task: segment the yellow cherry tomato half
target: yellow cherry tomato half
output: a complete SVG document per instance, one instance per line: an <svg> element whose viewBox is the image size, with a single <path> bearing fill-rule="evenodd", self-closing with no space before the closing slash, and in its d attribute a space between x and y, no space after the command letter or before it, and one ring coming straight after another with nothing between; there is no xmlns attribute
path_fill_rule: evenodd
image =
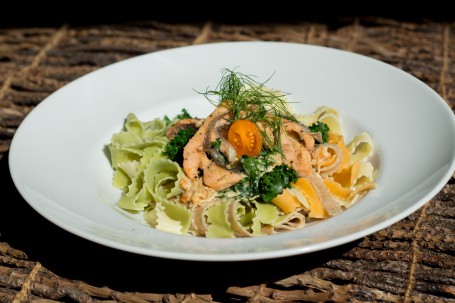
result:
<svg viewBox="0 0 455 303"><path fill-rule="evenodd" d="M258 128L252 121L248 120L236 120L230 127L228 133L228 140L235 149L239 158L243 155L246 155L252 157L257 157L259 154L262 147L263 139L261 134Z"/></svg>

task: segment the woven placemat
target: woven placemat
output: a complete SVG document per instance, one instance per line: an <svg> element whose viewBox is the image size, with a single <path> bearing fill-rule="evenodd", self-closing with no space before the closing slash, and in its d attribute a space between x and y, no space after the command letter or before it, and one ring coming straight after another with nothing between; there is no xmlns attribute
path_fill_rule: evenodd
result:
<svg viewBox="0 0 455 303"><path fill-rule="evenodd" d="M222 41L258 40L294 42L321 45L342 49L370 56L391 64L416 76L437 91L453 110L455 105L455 24L429 22L413 23L377 18L358 18L337 21L330 24L311 22L238 25L211 22L192 24L174 24L149 21L121 24L76 27L65 24L58 28L36 28L0 29L0 159L6 154L15 131L26 115L41 101L52 92L78 77L104 66L133 56L173 47ZM96 286L58 276L42 266L40 262L29 260L24 252L14 249L7 242L0 243L0 302L53 302L57 301L78 302L114 301L119 302L214 302L218 301L247 302L455 302L455 181L453 177L440 193L417 212L388 228L366 237L337 258L313 267L295 265L293 274L283 279L247 286L230 285L221 299L211 294L209 289L202 295L193 293L183 294L174 293L164 294L114 291L106 286Z"/></svg>

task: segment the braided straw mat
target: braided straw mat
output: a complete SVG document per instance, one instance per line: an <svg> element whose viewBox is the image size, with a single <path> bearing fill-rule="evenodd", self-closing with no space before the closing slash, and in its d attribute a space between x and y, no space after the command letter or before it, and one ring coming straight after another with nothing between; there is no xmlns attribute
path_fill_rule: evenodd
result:
<svg viewBox="0 0 455 303"><path fill-rule="evenodd" d="M32 212L26 203L8 208L7 203L2 203L0 233L0 302L325 302L455 302L455 180L453 176L442 191L418 211L390 227L350 244L329 250L330 258L325 252L261 262L215 263L172 261L118 252L96 246L54 227L39 232L53 232L48 237L38 236L35 242L20 241L24 234L33 232L30 227L21 227L26 222L16 222L15 226L5 226L1 223L9 211L22 211L29 226L43 219ZM454 108L455 104L455 25L429 22L413 23L377 18L359 18L338 21L330 25L315 22L288 24L275 23L242 25L207 23L170 24L153 21L78 27L63 25L59 28L28 28L0 29L0 168L3 188L18 201L22 201L9 176L7 162L9 145L16 129L24 118L41 100L70 81L99 68L130 57L167 48L220 41L257 40L283 41L322 45L351 51L373 57L398 67L416 76L434 89ZM106 256L91 256L89 252L75 252L54 242L56 237L70 238L75 245L82 244ZM103 259L111 257L116 259L102 263Z"/></svg>

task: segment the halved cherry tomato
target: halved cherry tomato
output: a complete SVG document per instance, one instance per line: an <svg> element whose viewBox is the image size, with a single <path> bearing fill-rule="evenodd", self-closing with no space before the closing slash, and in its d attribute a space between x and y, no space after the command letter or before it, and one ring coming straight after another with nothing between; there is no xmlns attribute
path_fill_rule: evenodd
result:
<svg viewBox="0 0 455 303"><path fill-rule="evenodd" d="M228 133L228 139L235 149L238 157L245 155L252 157L257 157L259 154L262 147L263 139L261 134L258 128L252 121L248 120L236 120L230 127Z"/></svg>

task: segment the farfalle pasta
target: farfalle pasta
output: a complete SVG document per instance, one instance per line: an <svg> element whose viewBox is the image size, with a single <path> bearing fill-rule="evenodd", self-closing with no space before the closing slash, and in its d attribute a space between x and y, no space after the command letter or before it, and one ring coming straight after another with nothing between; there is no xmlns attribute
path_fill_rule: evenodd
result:
<svg viewBox="0 0 455 303"><path fill-rule="evenodd" d="M301 229L309 222L320 221L337 215L356 203L368 192L376 187L375 179L376 169L370 161L375 149L372 138L364 131L346 143L339 112L334 108L323 106L308 114L294 114L283 93L268 88L251 77L231 70L224 70L220 83L215 90L208 90L202 94L216 107L208 117L192 118L185 109L172 120L166 116L146 122L140 121L134 113L127 114L124 129L113 135L109 144L113 173L113 185L123 192L116 206L129 212L142 213L147 224L158 230L179 234L216 238L254 237Z"/></svg>

